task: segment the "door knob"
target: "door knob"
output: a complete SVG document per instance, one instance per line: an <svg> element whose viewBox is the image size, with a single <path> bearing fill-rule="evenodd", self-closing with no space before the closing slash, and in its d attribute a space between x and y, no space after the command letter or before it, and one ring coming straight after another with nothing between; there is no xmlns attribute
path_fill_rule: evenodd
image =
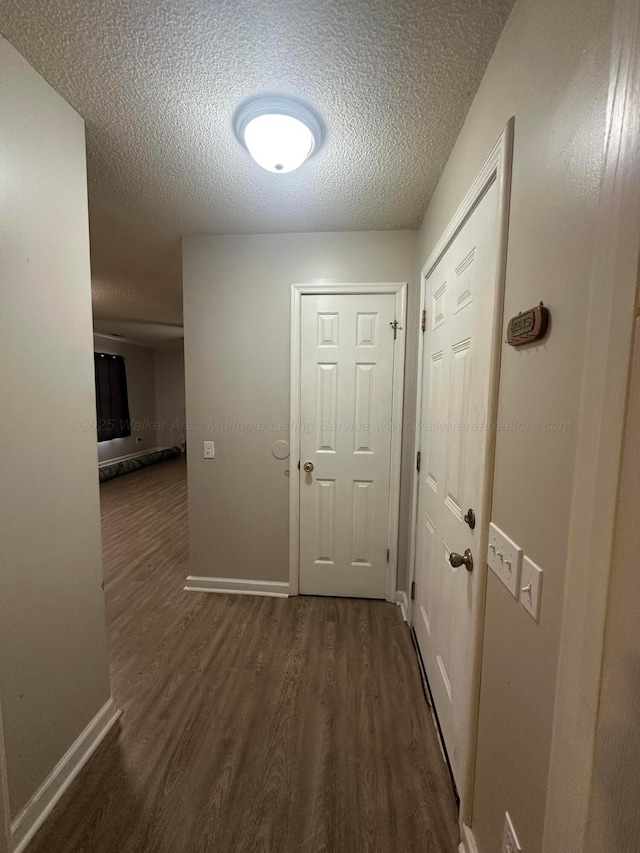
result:
<svg viewBox="0 0 640 853"><path fill-rule="evenodd" d="M305 472L309 473L313 472L314 468L314 464L312 462L308 461L304 463L303 467Z"/></svg>
<svg viewBox="0 0 640 853"><path fill-rule="evenodd" d="M464 565L468 572L473 572L473 558L470 549L466 549L463 556L455 552L451 552L449 556L449 561L454 568Z"/></svg>

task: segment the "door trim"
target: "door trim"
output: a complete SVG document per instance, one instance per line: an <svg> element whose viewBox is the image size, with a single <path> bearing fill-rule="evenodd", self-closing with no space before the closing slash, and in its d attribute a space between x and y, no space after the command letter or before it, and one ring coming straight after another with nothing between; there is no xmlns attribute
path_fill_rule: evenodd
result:
<svg viewBox="0 0 640 853"><path fill-rule="evenodd" d="M392 416L389 518L388 535L389 559L387 569L386 601L396 602L396 591L400 490L405 349L406 309L407 282L373 283L291 284L291 369L290 400L290 463L289 540L289 596L299 595L300 545L300 479L297 473L297 466L300 459L300 434L299 430L301 402L301 319L302 297L308 295L395 294L395 318L399 324L393 363Z"/></svg>
<svg viewBox="0 0 640 853"><path fill-rule="evenodd" d="M6 768L6 757L4 739L4 732L2 718L2 709L0 705L0 853L9 853L12 848L10 834L11 819L8 790L8 784Z"/></svg>
<svg viewBox="0 0 640 853"><path fill-rule="evenodd" d="M587 305L584 353L572 495L553 726L542 851L583 850L586 842L604 647L628 388L636 311L640 306L637 295L640 247L640 128L636 109L640 94L640 7L636 0L615 0L610 56L607 120L604 136L604 159L598 207L595 216L591 272L583 294Z"/></svg>
<svg viewBox="0 0 640 853"><path fill-rule="evenodd" d="M502 343L503 314L514 132L515 119L511 117L446 229L422 269L420 280L420 312L426 309L427 279L490 187L497 183L499 196L497 249L498 255L494 285L496 293L492 335L493 339L490 372L490 392L487 422L496 423L497 414L500 362ZM486 565L480 587L479 615L476 631L472 685L472 701L470 719L469 760L465 771L464 798L460 804L460 818L467 826L471 824L479 707L481 662L486 588ZM479 549L478 570L485 564L484 557L488 542L488 528L491 512L495 450L495 430L490 430L488 443L483 500L483 517L487 522L479 533ZM409 564L409 589L415 580L417 551L418 473L414 469L412 481L412 498ZM424 334L419 332L417 363L416 420L420 418L422 407L423 360L424 354ZM421 450L421 431L416 429L414 455ZM413 601L409 601L409 626L414 626Z"/></svg>

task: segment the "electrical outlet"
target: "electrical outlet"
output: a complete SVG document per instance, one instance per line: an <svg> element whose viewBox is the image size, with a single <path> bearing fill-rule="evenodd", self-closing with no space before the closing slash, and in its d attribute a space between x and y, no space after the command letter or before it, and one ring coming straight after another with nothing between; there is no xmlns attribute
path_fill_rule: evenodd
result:
<svg viewBox="0 0 640 853"><path fill-rule="evenodd" d="M510 816L506 811L503 834L501 853L522 853L522 849L520 845Z"/></svg>
<svg viewBox="0 0 640 853"><path fill-rule="evenodd" d="M514 597L518 599L522 551L501 529L491 522L489 530L489 539L487 559L489 566Z"/></svg>

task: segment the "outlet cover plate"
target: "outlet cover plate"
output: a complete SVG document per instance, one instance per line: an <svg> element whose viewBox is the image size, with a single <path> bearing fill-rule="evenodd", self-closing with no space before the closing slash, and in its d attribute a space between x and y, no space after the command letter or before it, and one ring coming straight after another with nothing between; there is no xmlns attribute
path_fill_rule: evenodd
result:
<svg viewBox="0 0 640 853"><path fill-rule="evenodd" d="M510 816L506 811L505 816L501 853L522 853L522 849L520 845Z"/></svg>
<svg viewBox="0 0 640 853"><path fill-rule="evenodd" d="M521 563L522 559L522 550L499 528L491 522L489 529L489 539L487 559L488 565L509 591L514 598L518 599Z"/></svg>
<svg viewBox="0 0 640 853"><path fill-rule="evenodd" d="M531 559L525 556L523 561L520 584L520 602L525 609L529 612L536 622L539 622L542 587L543 572Z"/></svg>

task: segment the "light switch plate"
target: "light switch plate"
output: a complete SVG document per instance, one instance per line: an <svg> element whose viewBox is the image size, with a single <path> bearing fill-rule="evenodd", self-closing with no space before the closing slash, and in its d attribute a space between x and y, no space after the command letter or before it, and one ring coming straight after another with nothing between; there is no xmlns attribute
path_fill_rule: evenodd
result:
<svg viewBox="0 0 640 853"><path fill-rule="evenodd" d="M214 441L204 441L204 458L214 458L215 454L214 447Z"/></svg>
<svg viewBox="0 0 640 853"><path fill-rule="evenodd" d="M523 606L538 623L539 620L542 589L543 572L531 559L525 556L523 562L520 584L520 602Z"/></svg>
<svg viewBox="0 0 640 853"><path fill-rule="evenodd" d="M489 566L513 596L517 599L519 591L520 570L522 557L522 551L501 529L491 522L489 530L489 541L487 559Z"/></svg>

